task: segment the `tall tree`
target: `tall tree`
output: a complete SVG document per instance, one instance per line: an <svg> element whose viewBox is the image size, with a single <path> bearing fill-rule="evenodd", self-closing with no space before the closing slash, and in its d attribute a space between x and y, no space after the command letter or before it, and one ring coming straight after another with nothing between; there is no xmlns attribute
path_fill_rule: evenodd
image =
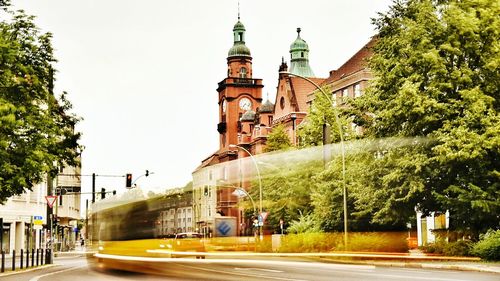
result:
<svg viewBox="0 0 500 281"><path fill-rule="evenodd" d="M276 125L278 126L273 127L272 132L268 135L266 145L266 152L270 152L280 150L285 150L291 147L293 145L292 144L288 135L286 132L285 128L282 124Z"/></svg>
<svg viewBox="0 0 500 281"><path fill-rule="evenodd" d="M375 77L367 94L352 103L359 112L369 112L357 120L369 120L365 124L368 137L408 137L423 136L431 139L435 142L427 147L413 148L399 151L397 157L390 160L394 153L389 154L385 164L395 170L380 171L379 178L390 180L384 184L385 196L394 200L370 200L381 210L390 210L396 202L405 203L407 208L412 209L415 202L423 212L449 210L453 228L473 230L476 234L490 227L500 228L500 163L500 71L500 3L496 0L396 0L387 13L381 15L373 21L378 31L377 42L369 65ZM404 189L396 189L406 185Z"/></svg>
<svg viewBox="0 0 500 281"><path fill-rule="evenodd" d="M350 125L349 126L351 117L346 115L339 115L339 120L336 119L335 110L344 111L344 109L337 107L334 109L330 100L324 95L320 91L316 91L315 97L313 102L309 109L307 117L298 127L297 136L299 140L299 146L304 147L322 145L324 134L323 125L326 124L329 128L327 131L327 139L332 143L340 142L339 122L341 125L342 132L344 135L344 139L347 140L355 136ZM327 93L331 91L327 88L322 89Z"/></svg>
<svg viewBox="0 0 500 281"><path fill-rule="evenodd" d="M9 20L0 21L0 202L13 195L20 194L42 180L45 175L57 173L57 165L75 165L80 147L78 143L80 134L74 132L74 126L80 119L69 113L71 106L64 93L60 98L56 98L53 93L54 68L52 64L56 61L53 55L50 33L41 34L33 21L34 17L26 15L23 11L13 12L9 10L8 1L3 1L3 13Z"/></svg>

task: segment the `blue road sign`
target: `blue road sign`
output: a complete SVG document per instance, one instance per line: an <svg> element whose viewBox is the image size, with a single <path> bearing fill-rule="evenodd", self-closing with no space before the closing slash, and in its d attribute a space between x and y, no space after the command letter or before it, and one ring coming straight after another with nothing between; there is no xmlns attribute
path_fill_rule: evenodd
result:
<svg viewBox="0 0 500 281"><path fill-rule="evenodd" d="M226 235L227 233L231 231L231 227L224 221L222 222L221 222L217 228L217 229L222 235Z"/></svg>

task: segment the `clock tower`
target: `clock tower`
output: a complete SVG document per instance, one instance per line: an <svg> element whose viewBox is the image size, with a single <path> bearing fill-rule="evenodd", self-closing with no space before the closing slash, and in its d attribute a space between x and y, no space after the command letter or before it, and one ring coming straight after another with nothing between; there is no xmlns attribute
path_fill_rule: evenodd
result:
<svg viewBox="0 0 500 281"><path fill-rule="evenodd" d="M254 116L262 101L262 79L254 79L252 71L252 57L249 49L245 44L245 28L238 16L238 20L233 29L233 36L234 42L228 53L227 62L227 77L218 84L219 123L217 129L220 135L220 141L219 158L221 162L230 160L227 154L230 144L244 145L246 137L250 134L253 128L243 126L241 120L244 114L246 118Z"/></svg>

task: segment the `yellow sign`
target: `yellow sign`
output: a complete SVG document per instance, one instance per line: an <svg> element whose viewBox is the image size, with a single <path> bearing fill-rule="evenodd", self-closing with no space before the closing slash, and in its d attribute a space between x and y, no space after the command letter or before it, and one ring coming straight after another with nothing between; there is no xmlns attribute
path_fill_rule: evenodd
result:
<svg viewBox="0 0 500 281"><path fill-rule="evenodd" d="M43 225L43 217L41 216L33 216L33 224L36 225Z"/></svg>

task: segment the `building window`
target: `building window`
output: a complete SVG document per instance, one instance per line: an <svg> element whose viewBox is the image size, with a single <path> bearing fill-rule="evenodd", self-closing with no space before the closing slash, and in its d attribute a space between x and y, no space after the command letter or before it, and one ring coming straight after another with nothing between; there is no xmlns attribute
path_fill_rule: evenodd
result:
<svg viewBox="0 0 500 281"><path fill-rule="evenodd" d="M240 70L240 78L247 78L247 69L245 67L241 67Z"/></svg>
<svg viewBox="0 0 500 281"><path fill-rule="evenodd" d="M225 180L227 179L227 171L226 167L223 167L222 172L222 179Z"/></svg>
<svg viewBox="0 0 500 281"><path fill-rule="evenodd" d="M354 85L354 97L356 98L361 96L361 87L360 83L358 83Z"/></svg>
<svg viewBox="0 0 500 281"><path fill-rule="evenodd" d="M284 109L285 105L285 101L284 97L281 97L280 102L280 108L283 109Z"/></svg>
<svg viewBox="0 0 500 281"><path fill-rule="evenodd" d="M337 106L337 94L336 93L332 93L332 98L331 98L333 102L333 105L336 106Z"/></svg>
<svg viewBox="0 0 500 281"><path fill-rule="evenodd" d="M269 116L268 119L269 123L268 126L271 126L273 121L273 116Z"/></svg>
<svg viewBox="0 0 500 281"><path fill-rule="evenodd" d="M342 90L342 97L345 98L349 97L349 93L348 88L346 88Z"/></svg>

